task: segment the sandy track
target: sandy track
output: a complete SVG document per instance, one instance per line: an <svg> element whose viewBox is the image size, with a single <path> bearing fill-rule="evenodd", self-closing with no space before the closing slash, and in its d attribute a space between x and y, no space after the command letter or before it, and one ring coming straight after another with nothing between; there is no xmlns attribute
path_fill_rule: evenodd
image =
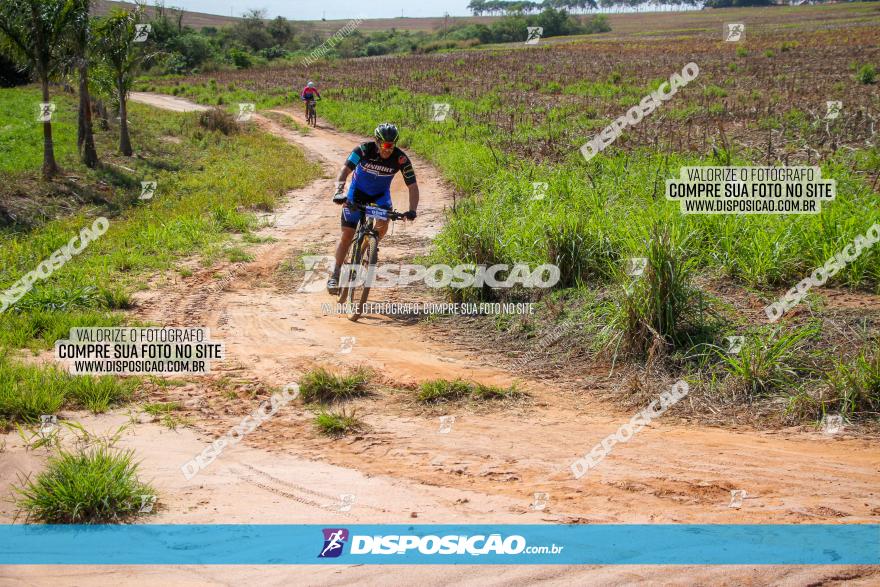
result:
<svg viewBox="0 0 880 587"><path fill-rule="evenodd" d="M457 418L450 434L438 433L438 412L420 412L398 394L387 392L354 403L371 430L355 438L334 442L316 434L309 424L310 414L300 406L290 406L188 483L176 467L241 418L242 400L221 398L206 381L195 381L168 396L198 407L196 427L173 432L145 423L125 440L145 458L145 470L155 476L166 507L150 521L169 523L319 522L412 522L472 522L525 523L549 522L852 523L880 521L880 452L866 440L806 434L745 432L681 426L669 415L616 449L596 470L581 480L573 480L567 466L630 417L590 396L528 381L529 401L496 409L449 408ZM322 313L320 304L333 301L326 293L303 293L279 286L279 267L303 253L328 254L338 233L339 209L329 201L334 176L350 149L364 138L334 131L325 124L303 136L259 115L254 124L301 146L324 165L326 178L290 193L263 234L277 240L257 247L253 263L215 266L186 278L156 279L155 287L138 298L138 317L171 326L207 326L225 342L229 359L209 378L283 385L317 364L336 369L369 363L391 381L407 384L433 377L464 377L490 383L509 383L517 377L489 364L463 341L435 342L423 326L385 318L367 318L358 323ZM16 578L57 584L154 583L172 578L178 584L232 584L255 574L273 585L297 572L305 584L386 584L391 573L395 583L458 584L588 583L743 584L877 583L880 573L871 567L522 567L518 568L432 567L383 569L339 566L316 569L213 567L15 568ZM419 219L413 224L398 223L381 248L383 262L421 253L439 229L451 197L433 168L413 157L422 193ZM181 98L135 93L131 99L178 111L195 108ZM357 501L350 512L334 512L333 495L353 493ZM528 506L537 490L550 493L548 508L536 512ZM747 490L749 497L740 509L728 508L731 489ZM406 192L398 177L391 189L396 208L405 208ZM374 290L376 301L407 299L397 290ZM586 374L586 391L609 384L603 375ZM340 337L356 337L351 353L340 353ZM28 471L37 466L30 454L15 463ZM97 426L109 418L82 417ZM299 111L287 113L303 124Z"/></svg>

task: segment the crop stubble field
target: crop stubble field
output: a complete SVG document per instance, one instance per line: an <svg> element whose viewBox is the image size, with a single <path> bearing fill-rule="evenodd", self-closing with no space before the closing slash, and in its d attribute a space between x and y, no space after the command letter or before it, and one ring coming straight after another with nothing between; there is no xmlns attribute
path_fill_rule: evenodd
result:
<svg viewBox="0 0 880 587"><path fill-rule="evenodd" d="M357 65L344 60L314 65L207 73L187 78L185 82L199 84L211 81L269 94L287 93L306 78L318 79L328 98L368 102L379 100L392 87L414 93L474 100L477 104L462 104L451 116L463 125L486 124L492 126L501 146L558 162L688 62L696 62L701 73L688 92L682 92L615 143L619 148L668 146L674 150L703 152L728 140L734 148L740 145L754 150L767 162L810 163L842 146L862 148L876 130L879 108L876 86L854 82L854 65L879 61L878 33L880 10L875 6L839 7L781 8L650 15L616 15L615 31L574 41L550 39L534 47L507 46L437 55L386 56L358 60ZM747 24L744 42L732 43L721 41L723 23L739 19ZM831 126L824 121L827 100L843 100L844 112ZM424 104L413 104L412 120L400 120L401 125L422 120L428 115Z"/></svg>

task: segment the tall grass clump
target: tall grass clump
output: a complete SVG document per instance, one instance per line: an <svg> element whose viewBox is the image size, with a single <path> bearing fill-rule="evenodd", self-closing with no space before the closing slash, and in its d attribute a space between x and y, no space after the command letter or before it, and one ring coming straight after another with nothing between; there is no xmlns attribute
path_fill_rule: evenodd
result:
<svg viewBox="0 0 880 587"><path fill-rule="evenodd" d="M880 412L880 347L875 343L872 348L863 350L849 362L837 362L827 376L828 395L823 400L823 412L828 410L851 416L860 414L877 416Z"/></svg>
<svg viewBox="0 0 880 587"><path fill-rule="evenodd" d="M47 468L33 479L27 479L16 489L18 506L26 515L27 519L50 524L88 524L124 522L136 516L142 506L142 496L155 496L156 491L138 479L138 466L132 451L115 450L105 443L74 451L61 450L56 456L50 457Z"/></svg>
<svg viewBox="0 0 880 587"><path fill-rule="evenodd" d="M339 411L322 410L315 415L314 422L321 433L330 436L338 437L349 433L358 431L364 428L364 422L357 417L355 410L348 414L344 409Z"/></svg>
<svg viewBox="0 0 880 587"><path fill-rule="evenodd" d="M687 254L687 238L675 241L669 228L655 225L650 236L644 244L643 252L646 263L640 276L622 276L624 290L616 320L620 328L624 350L633 355L643 355L656 345L679 347L693 342L693 338L705 325L702 292L691 284L696 262Z"/></svg>
<svg viewBox="0 0 880 587"><path fill-rule="evenodd" d="M812 361L806 350L807 345L816 337L819 331L818 325L784 330L780 325L746 338L738 354L719 352L723 370L732 378L731 384L734 391L740 391L751 397L762 396L794 386L813 369Z"/></svg>

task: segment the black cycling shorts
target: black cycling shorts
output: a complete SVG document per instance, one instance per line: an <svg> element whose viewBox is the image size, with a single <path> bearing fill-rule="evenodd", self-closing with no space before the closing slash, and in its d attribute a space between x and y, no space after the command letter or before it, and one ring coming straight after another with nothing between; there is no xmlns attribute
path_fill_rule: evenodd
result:
<svg viewBox="0 0 880 587"><path fill-rule="evenodd" d="M372 204L380 208L391 210L392 208L390 193L384 193L376 195L370 195L355 188L349 190L347 201L363 204ZM363 215L362 211L343 206L341 217L341 227L355 228Z"/></svg>

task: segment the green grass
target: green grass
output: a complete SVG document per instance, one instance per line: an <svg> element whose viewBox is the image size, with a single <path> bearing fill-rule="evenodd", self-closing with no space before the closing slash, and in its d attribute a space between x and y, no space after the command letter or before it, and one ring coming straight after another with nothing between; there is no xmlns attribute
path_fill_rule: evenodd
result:
<svg viewBox="0 0 880 587"><path fill-rule="evenodd" d="M475 383L472 390L471 398L482 401L515 399L521 397L525 394L517 388L515 384L508 387L504 387Z"/></svg>
<svg viewBox="0 0 880 587"><path fill-rule="evenodd" d="M819 334L818 327L787 329L777 326L747 337L738 354L732 354L722 351L718 353L724 370L732 377L736 387L744 391L751 397L763 395L779 391L786 391L797 384L809 374L812 366L807 346Z"/></svg>
<svg viewBox="0 0 880 587"><path fill-rule="evenodd" d="M135 172L108 165L94 172L83 169L74 158L64 158L65 149L75 147L75 133L64 129L75 124L75 109L58 107L56 145L60 153L59 162L83 173L85 187L104 181L112 186L97 206L80 206L67 214L44 219L30 226L0 229L0 289L8 288L102 214L111 221L108 231L44 281L37 281L32 291L0 316L0 346L48 348L72 327L121 325L126 319L113 311L130 307L130 294L140 287L145 274L175 267L179 259L216 247L228 239L229 232L248 233L256 224L254 212L272 210L278 198L291 188L301 187L320 174L319 166L306 160L301 152L282 140L252 129L229 136L200 128L197 113L170 113L131 103L130 112L133 145L143 158L117 158L112 152L115 130L98 134L99 155L110 164L117 161ZM22 185L28 197L63 188L59 183L41 183L38 178L41 155L24 149L0 171L2 185ZM28 115L34 89L0 90L12 108L2 114L9 120L19 120ZM34 140L40 129L18 124L5 129L5 146L11 149ZM150 201L138 201L141 180L157 180L157 195ZM250 258L241 248L232 247L228 256L236 261Z"/></svg>
<svg viewBox="0 0 880 587"><path fill-rule="evenodd" d="M865 84L873 84L876 82L877 78L876 68L871 64L865 64L858 70L856 74L856 78L860 83Z"/></svg>
<svg viewBox="0 0 880 587"><path fill-rule="evenodd" d="M396 120L403 129L400 145L432 161L455 188L474 197L460 199L436 241L431 262L450 264L524 262L532 264L555 263L562 268L562 287L611 282L621 259L639 254L655 225L667 225L675 234L692 235L690 256L698 270L715 270L748 286L763 288L790 287L880 219L880 197L851 167L871 164L860 154L840 153L822 164L822 177L836 179L838 196L817 215L681 215L677 206L664 200L665 178L676 176L681 166L716 165L725 162L690 154L656 153L643 149L620 151L610 148L586 164L574 143L563 163L534 163L488 149L498 130L467 116L486 115L501 105L498 97L488 94L479 101L415 94L392 87L379 102L347 101L345 94L324 104L323 115L344 130L368 135L377 120ZM869 288L880 292L880 247L873 247L831 279L829 285ZM466 124L431 122L427 115L433 102L449 102L455 112L463 113ZM534 180L550 184L545 200L531 200ZM527 143L534 140L532 128L512 140ZM744 156L731 158L730 165L754 164ZM449 292L463 296L484 296L487 292ZM685 103L678 107L684 113L695 112Z"/></svg>
<svg viewBox="0 0 880 587"><path fill-rule="evenodd" d="M297 132L301 134L306 135L311 132L311 128L300 124L293 118L284 114L268 111L266 112L260 113L273 120L286 128Z"/></svg>
<svg viewBox="0 0 880 587"><path fill-rule="evenodd" d="M327 404L369 394L368 384L373 375L370 370L359 368L344 375L337 375L323 368L317 368L304 374L299 381L300 389L300 396L306 404L315 402Z"/></svg>
<svg viewBox="0 0 880 587"><path fill-rule="evenodd" d="M46 469L31 480L25 480L17 490L17 505L25 514L28 522L35 521L50 524L81 524L116 523L128 521L137 516L142 504L142 495L152 496L156 494L155 490L138 479L138 466L131 451L118 451L103 444L75 452L62 451L49 459Z"/></svg>
<svg viewBox="0 0 880 587"><path fill-rule="evenodd" d="M512 399L520 398L525 394L515 386L504 387L472 382L459 379L454 380L436 379L421 383L414 398L420 403L430 404L459 401L468 398L478 401L486 401Z"/></svg>
<svg viewBox="0 0 880 587"><path fill-rule="evenodd" d="M175 413L183 408L179 402L174 401L172 402L160 402L144 404L141 408L144 412L158 419L160 423L170 429L175 430L182 425L188 425L192 422L189 419L182 417Z"/></svg>
<svg viewBox="0 0 880 587"><path fill-rule="evenodd" d="M144 412L155 417L159 417L173 412L181 408L180 402L157 402L155 403L151 403L145 404L141 407Z"/></svg>
<svg viewBox="0 0 880 587"><path fill-rule="evenodd" d="M702 297L701 292L693 285L694 263L690 257L687 237L672 235L667 227L655 226L651 235L642 248L646 261L644 271L640 276L620 275L622 301L615 306L618 310L613 321L618 327L627 351L639 355L644 355L655 343L670 344L676 347L691 346L694 337L705 338L707 328L699 307Z"/></svg>
<svg viewBox="0 0 880 587"><path fill-rule="evenodd" d="M56 369L32 367L10 362L6 359L0 358L0 416L8 420L32 423L39 422L41 415L56 414L65 402L69 382L61 372Z"/></svg>
<svg viewBox="0 0 880 587"><path fill-rule="evenodd" d="M135 390L140 383L137 379L106 376L100 377L82 376L70 378L70 384L67 394L68 401L74 406L84 408L95 413L104 413L112 406L122 404L131 400Z"/></svg>
<svg viewBox="0 0 880 587"><path fill-rule="evenodd" d="M863 350L849 362L837 362L828 375L828 397L824 398L823 411L842 413L846 415L875 415L880 412L880 346L875 342L871 347Z"/></svg>
<svg viewBox="0 0 880 587"><path fill-rule="evenodd" d="M38 423L41 415L55 414L63 407L74 409L87 409L95 413L105 412L109 407L129 401L139 383L137 378L126 378L79 376L72 376L52 366L39 366L22 364L0 356L0 418L15 422Z"/></svg>
<svg viewBox="0 0 880 587"><path fill-rule="evenodd" d="M471 395L473 385L463 380L451 380L438 379L424 382L420 385L416 397L417 401L424 403L433 403L449 401L455 401Z"/></svg>
<svg viewBox="0 0 880 587"><path fill-rule="evenodd" d="M349 414L344 409L340 411L332 411L322 410L315 415L314 422L321 433L330 436L337 437L363 429L364 424L356 415L354 411Z"/></svg>
<svg viewBox="0 0 880 587"><path fill-rule="evenodd" d="M42 123L37 121L38 105L42 100L40 91L36 88L16 89L0 88L0 103L4 104L0 112L0 151L3 155L0 159L0 174L4 174L39 169L42 164L43 146ZM68 96L58 92L50 98L57 108L53 118L52 127L56 158L62 164L67 163L76 157L76 113L77 103Z"/></svg>

